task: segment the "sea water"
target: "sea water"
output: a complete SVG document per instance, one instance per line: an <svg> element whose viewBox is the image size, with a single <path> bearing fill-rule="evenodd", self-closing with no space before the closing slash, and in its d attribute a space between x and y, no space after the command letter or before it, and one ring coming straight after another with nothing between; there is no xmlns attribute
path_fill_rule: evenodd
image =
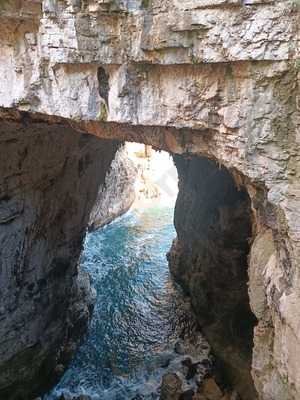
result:
<svg viewBox="0 0 300 400"><path fill-rule="evenodd" d="M189 304L180 289L173 282L169 272L166 255L176 235L173 223L173 207L155 207L131 211L111 224L87 235L81 261L81 267L89 272L93 286L98 294L91 323L86 337L61 381L51 393L44 397L47 400L57 399L61 394L76 396L85 394L96 400L105 400L158 399L161 379L167 368L175 371L183 356L173 350L179 337L183 337L186 332L195 330L193 319L189 315ZM199 338L205 353L207 348Z"/></svg>

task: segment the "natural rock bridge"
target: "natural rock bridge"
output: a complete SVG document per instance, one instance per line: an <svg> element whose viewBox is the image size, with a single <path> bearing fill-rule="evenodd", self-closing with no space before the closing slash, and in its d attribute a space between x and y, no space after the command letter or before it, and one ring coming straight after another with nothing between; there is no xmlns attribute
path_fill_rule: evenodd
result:
<svg viewBox="0 0 300 400"><path fill-rule="evenodd" d="M179 173L179 193L175 213L175 223L178 236L169 255L170 267L175 277L187 291L205 333L243 399L282 400L298 400L300 395L299 266L300 253L299 176L300 170L299 131L299 9L295 1L243 0L94 0L1 0L0 5L0 119L0 297L0 397L4 399L31 399L53 385L62 374L86 327L90 313L91 297L88 278L78 271L78 261L91 208L118 146L124 141L141 142L172 153Z"/></svg>

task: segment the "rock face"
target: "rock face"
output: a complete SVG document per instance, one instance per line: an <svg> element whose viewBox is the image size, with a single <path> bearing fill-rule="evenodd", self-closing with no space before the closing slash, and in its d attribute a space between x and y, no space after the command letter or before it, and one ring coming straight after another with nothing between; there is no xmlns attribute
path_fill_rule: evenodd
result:
<svg viewBox="0 0 300 400"><path fill-rule="evenodd" d="M100 188L90 216L89 229L93 229L98 228L113 221L114 219L128 211L132 205L135 199L135 182L137 175L137 171L135 166L131 159L129 158L125 147L121 147L117 152L105 179L105 183Z"/></svg>
<svg viewBox="0 0 300 400"><path fill-rule="evenodd" d="M218 167L216 163L200 157L193 157L187 160L179 156L174 156L179 175L179 192L175 212L175 225L178 236L169 254L170 269L174 277L189 294L195 311L204 333L212 344L216 354L223 363L224 369L228 374L230 379L238 389L243 399L252 400L256 398L251 376L252 335L255 319L250 309L247 284L248 279L247 270L247 258L249 250L249 242L252 236L250 200L245 190L237 188L233 178L226 169Z"/></svg>
<svg viewBox="0 0 300 400"><path fill-rule="evenodd" d="M115 142L102 141L88 135L75 133L69 128L41 123L34 129L23 120L22 124L1 123L0 145L1 153L7 155L0 160L1 177L0 182L0 268L1 273L0 286L1 305L0 312L0 360L0 398L5 400L16 399L31 399L52 386L60 377L86 329L93 306L93 299L88 276L78 270L78 262L90 210L96 197L98 185L104 181L106 171L116 150Z"/></svg>
<svg viewBox="0 0 300 400"><path fill-rule="evenodd" d="M44 280L53 259L74 260L69 271L65 262L59 263L58 271L65 271L57 281L56 296L77 285L74 270L83 233L88 222L88 212L96 195L96 174L88 174L90 182L72 174L77 167L58 174L57 154L71 162L67 155L74 145L80 155L82 133L87 132L103 139L142 142L181 156L178 163L183 191L179 196L176 212L178 239L172 255L172 271L190 293L200 320L213 335L210 341L220 355L229 349L227 343L220 349L220 338L215 336L214 322L220 314L226 320L219 324L226 340L229 320L235 329L230 334L233 350L242 347L240 358L233 360L244 366L245 384L250 385L250 349L253 345L251 374L260 400L299 400L300 394L299 270L300 251L299 66L299 8L297 0L148 0L1 0L0 5L0 50L1 160L1 204L4 223L0 224L1 250L1 316L0 387L8 393L13 383L17 391L36 387L39 378L30 366L30 373L23 368L29 359L48 352L47 336L64 343L63 334L54 334L43 306L34 310L32 298L25 298L26 270ZM242 314L233 295L233 288L248 314L246 284L246 255L248 248L249 304L257 319L253 338L246 345L243 327L238 326ZM19 316L27 306L35 316L36 330L42 328L40 347L33 347L37 341L24 333L21 340L11 332L26 332L32 318ZM221 174L211 175L210 196L202 198L198 189L211 161L222 167ZM22 169L24 155L32 160L24 172L9 180L11 160ZM111 142L98 142L94 139L90 152L103 145L104 151L100 163L112 157ZM54 185L62 185L45 202L39 191L49 190L47 176L52 173ZM21 209L34 216L38 229L32 233L31 222L17 223ZM59 201L55 196L61 191L75 194L77 201ZM74 144L60 145L63 136L70 128L74 134ZM65 314L52 312L61 329L67 329ZM197 214L196 198L211 216ZM22 208L22 201L6 205L16 194L28 205ZM8 132L19 132L19 139L7 139ZM224 190L213 195L217 182ZM59 126L62 134L54 137L53 131ZM204 263L197 257L200 253L208 256ZM55 311L56 297L48 299ZM41 244L38 233L48 237ZM188 237L200 249L191 248ZM87 203L85 195L95 189ZM59 229L70 232L62 238ZM68 246L75 240L76 252ZM68 302L77 295L62 297ZM44 147L39 145L39 140L47 141ZM233 278L234 288L228 282L229 277ZM92 156L86 163L92 168ZM233 191L233 179L239 191ZM231 373L234 382L239 376ZM46 371L54 370L50 363ZM252 237L246 245L250 230ZM203 238L202 229L209 235ZM207 304L212 312L207 315ZM225 357L231 365L233 359Z"/></svg>

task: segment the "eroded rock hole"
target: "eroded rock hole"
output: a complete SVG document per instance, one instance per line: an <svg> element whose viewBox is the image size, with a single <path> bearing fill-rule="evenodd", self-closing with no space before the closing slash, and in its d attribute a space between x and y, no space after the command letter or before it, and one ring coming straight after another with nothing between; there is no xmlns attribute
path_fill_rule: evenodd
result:
<svg viewBox="0 0 300 400"><path fill-rule="evenodd" d="M97 71L98 87L99 93L101 97L105 102L106 106L108 106L109 85L109 75L105 70L103 67L99 67Z"/></svg>
<svg viewBox="0 0 300 400"><path fill-rule="evenodd" d="M92 298L87 275L78 269L78 257L92 206L97 197L104 208L113 208L112 220L120 214L116 205L119 194L116 185L124 191L123 196L128 201L128 178L134 174L133 169L125 173L126 162L120 153L110 164L121 143L78 134L61 125L54 125L49 134L23 136L23 125L18 128L7 124L9 142L5 142L5 151L11 158L11 164L2 161L2 174L10 185L1 185L1 205L4 223L0 224L1 258L1 281L6 283L1 287L3 300L1 312L3 337L11 337L11 345L1 344L2 363L0 371L0 396L9 400L30 399L50 389L63 374L84 332L90 315ZM247 258L251 233L251 215L250 202L246 191L238 188L229 172L208 159L194 156L174 156L179 178L179 192L175 209L175 224L177 236L169 256L170 268L173 275L188 294L196 316L190 319L183 315L178 318L189 330L200 324L230 380L239 389L243 399L255 399L250 373L253 320L250 310L247 289ZM117 321L121 315L112 308L119 303L128 310L127 327L120 330L116 336L112 327L103 333L103 342L114 340L106 358L92 340L91 344L94 367L87 363L90 353L82 348L80 362L71 373L80 378L80 369L90 372L87 384L96 382L105 392L114 383L125 399L133 399L124 382L128 373L126 368L138 365L139 360L148 360L149 349L154 343L157 354L154 364L165 371L172 363L172 357L161 351L159 340L165 335L166 341L184 337L181 329L168 331L162 315L173 325L172 316L181 311L176 295L172 292L164 253L168 250L175 233L172 222L172 213L148 215L149 209L143 216L143 227L131 219L115 233L113 225L105 229L106 238L97 238L93 245L104 244L106 261L103 265L103 255L85 254L86 261L92 265L94 273L101 274L108 265L110 269L101 283L105 289L110 289L110 298L99 297L100 308L106 310L112 321ZM139 295L140 273L144 274L147 268L151 279L161 290L160 297L153 296L147 307L138 296L135 309L139 314L140 320L132 311L132 301L125 302L122 293L134 280ZM180 368L186 368L185 375L194 385L197 368L193 359L195 352L188 356L180 342L171 350L184 358L179 360ZM162 170L159 180L166 192L170 191L170 173ZM28 184L25 194L22 187L16 186L16 177L22 172ZM116 355L126 329L130 332L121 357ZM163 307L154 327L152 305ZM141 343L141 323L146 327L147 346ZM39 132L49 132L48 124L40 122L38 128ZM208 354L207 343L197 336L202 350ZM108 93L108 85L99 88L101 97ZM150 147L145 147L141 158L149 158ZM124 258L124 253L129 248L136 256ZM181 388L178 396L196 389ZM102 317L96 325L102 329L106 322ZM99 222L111 222L102 214ZM68 380L68 371L61 382L63 386ZM103 72L99 72L102 84L106 80ZM96 220L90 223L91 229L99 225ZM127 349L134 349L134 354L128 357ZM154 193L155 189L147 187L142 190ZM24 159L21 164L16 154L20 154ZM168 376L167 386L175 378ZM153 387L146 386L149 396ZM29 149L19 153L15 149ZM7 268L8 262L16 268ZM144 226L152 230L145 233ZM165 270L159 269L163 261ZM122 253L120 260L114 258ZM126 205L127 210L131 205L130 201ZM114 381L111 372L118 378ZM96 328L92 321L91 329ZM141 259L143 266L139 271ZM78 384L84 386L81 379Z"/></svg>
<svg viewBox="0 0 300 400"><path fill-rule="evenodd" d="M239 393L244 400L254 400L256 396L250 373L253 329L255 321L249 305L247 286L247 260L252 233L250 200L245 189L238 187L229 171L206 158L193 156L174 156L179 178L179 190L175 210L175 222L177 237L168 256L170 271L175 279L188 295L181 297L179 287L174 291L165 258L165 254L175 233L172 222L173 207L163 210L155 206L159 197L152 175L158 171L156 182L167 195L170 190L169 180L173 171L163 166L163 162L149 146L137 145L130 150L136 161L129 158L128 145L119 149L99 193L94 209L91 214L90 227L94 232L89 234L83 256L83 266L91 275L98 293L94 317L87 340L77 355L75 361L50 399L56 399L57 394L66 393L79 394L82 386L89 395L103 396L108 390L110 398L135 399L159 399L163 400L191 398L196 391L203 391L208 374L213 374L218 384L215 389L215 396L224 394L231 384ZM212 361L209 355L209 347L199 330L200 325L211 345L216 358L216 369L211 369ZM134 210L104 229L98 229L129 209L135 203ZM197 336L198 344L187 351L185 345L189 342L192 331L193 342ZM182 302L192 305L193 311L181 313ZM138 202L134 202L135 195L139 197ZM137 189L136 180L140 180Z"/></svg>
<svg viewBox="0 0 300 400"><path fill-rule="evenodd" d="M73 399L84 394L94 399L147 400L175 400L188 391L192 393L196 392L198 380L203 380L210 367L209 346L200 331L188 299L170 277L166 255L176 234L173 223L174 207L178 189L178 179L175 165L170 155L164 152L156 152L149 146L137 144L127 144L119 149L106 176L105 184L100 186L99 193L90 218L90 232L87 237L81 265L91 276L97 295L93 318L87 339L77 354L73 363L58 386L47 398L51 400L70 395ZM178 374L178 386L169 388ZM165 397L159 395L163 379Z"/></svg>

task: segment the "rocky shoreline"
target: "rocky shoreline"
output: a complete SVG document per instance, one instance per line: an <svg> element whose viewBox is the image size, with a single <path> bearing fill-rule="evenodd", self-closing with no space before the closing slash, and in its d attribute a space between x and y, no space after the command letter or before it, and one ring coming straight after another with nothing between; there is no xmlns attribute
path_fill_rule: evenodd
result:
<svg viewBox="0 0 300 400"><path fill-rule="evenodd" d="M163 369L161 380L157 387L153 387L153 392L145 394L140 393L129 399L132 400L235 400L241 400L236 392L231 390L218 368L215 358L211 352L210 346L199 329L194 312L192 311L189 299L184 296L178 306L181 323L180 329L177 333L178 338L167 351L163 351L157 354L157 369ZM58 395L54 400L90 400L99 399L99 396L84 394L76 395L64 392Z"/></svg>

